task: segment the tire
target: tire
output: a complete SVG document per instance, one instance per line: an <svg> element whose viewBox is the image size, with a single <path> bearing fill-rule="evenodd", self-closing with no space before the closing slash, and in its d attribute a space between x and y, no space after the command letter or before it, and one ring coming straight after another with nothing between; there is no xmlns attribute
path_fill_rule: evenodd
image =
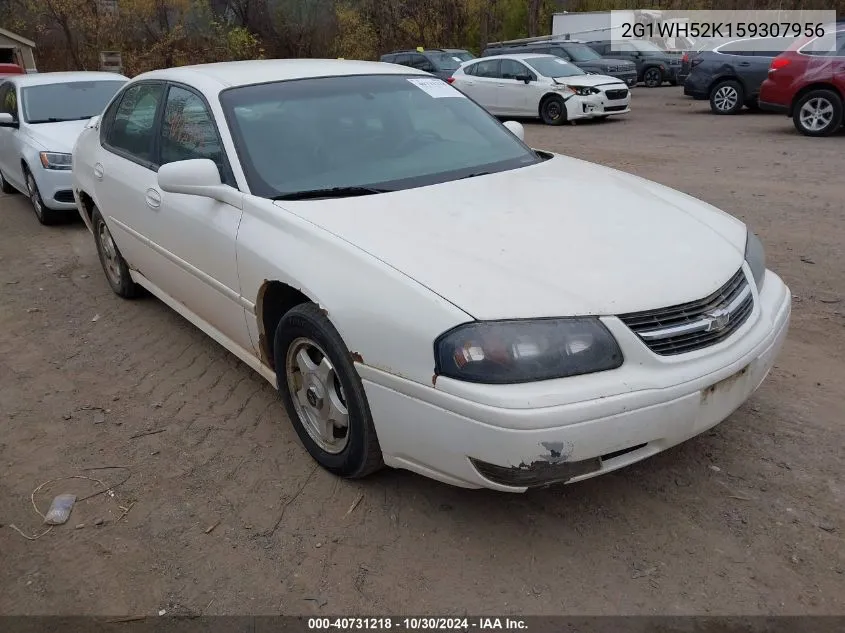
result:
<svg viewBox="0 0 845 633"><path fill-rule="evenodd" d="M288 415L300 440L317 463L329 472L344 478L362 478L384 467L383 457L362 383L354 367L349 351L332 323L314 303L305 303L295 307L284 315L276 330L274 338L274 357L278 389Z"/></svg>
<svg viewBox="0 0 845 633"><path fill-rule="evenodd" d="M810 91L799 99L793 109L793 121L797 130L804 135L817 137L830 135L837 131L843 124L843 101L834 91L820 89Z"/></svg>
<svg viewBox="0 0 845 633"><path fill-rule="evenodd" d="M738 113L742 108L745 100L743 87L740 83L734 80L725 80L716 84L711 88L709 100L711 109L713 113L721 115L732 115Z"/></svg>
<svg viewBox="0 0 845 633"><path fill-rule="evenodd" d="M540 116L544 124L556 126L561 125L567 121L566 106L564 101L559 95L552 95L544 99L540 105Z"/></svg>
<svg viewBox="0 0 845 633"><path fill-rule="evenodd" d="M27 193L37 218L42 225L52 225L57 223L65 215L60 212L50 209L45 206L36 182L34 177L30 171L26 167L23 171L26 184Z"/></svg>
<svg viewBox="0 0 845 633"><path fill-rule="evenodd" d="M113 240L109 230L98 209L94 207L91 214L91 221L98 255L107 280L114 293L123 298L128 299L136 298L142 294L142 288L131 279L128 266Z"/></svg>
<svg viewBox="0 0 845 633"><path fill-rule="evenodd" d="M664 81L662 71L657 67L651 67L644 70L643 75L643 82L645 86L651 88L660 87Z"/></svg>
<svg viewBox="0 0 845 633"><path fill-rule="evenodd" d="M12 194L17 193L17 189L16 189L6 180L1 171L0 172L0 191L5 194Z"/></svg>

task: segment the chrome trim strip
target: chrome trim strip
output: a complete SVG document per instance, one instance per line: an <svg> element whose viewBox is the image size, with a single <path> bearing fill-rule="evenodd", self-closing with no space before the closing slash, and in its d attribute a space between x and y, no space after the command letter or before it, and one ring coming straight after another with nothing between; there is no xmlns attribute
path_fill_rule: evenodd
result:
<svg viewBox="0 0 845 633"><path fill-rule="evenodd" d="M705 332L709 331L715 319L706 317L697 321L676 326L669 327L640 332L637 334L645 341L656 341L670 338L681 335L699 332ZM747 282L743 289L725 308L720 308L717 310L725 312L729 317L751 296L752 292L750 286Z"/></svg>

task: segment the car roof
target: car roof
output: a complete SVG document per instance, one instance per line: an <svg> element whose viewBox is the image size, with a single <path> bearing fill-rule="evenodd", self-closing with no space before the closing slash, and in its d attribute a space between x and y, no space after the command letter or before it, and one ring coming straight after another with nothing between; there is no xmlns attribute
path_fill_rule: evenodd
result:
<svg viewBox="0 0 845 633"><path fill-rule="evenodd" d="M79 82L97 80L110 81L127 81L129 78L119 74L109 72L87 71L78 71L74 72L58 72L38 73L18 75L8 75L7 80L12 81L17 85L22 87L29 86Z"/></svg>
<svg viewBox="0 0 845 633"><path fill-rule="evenodd" d="M559 59L556 56L542 53L502 53L504 54L491 55L481 58L476 58L467 62L466 65L467 65L481 61L485 61L493 59L505 59L524 60L540 58L548 58Z"/></svg>
<svg viewBox="0 0 845 633"><path fill-rule="evenodd" d="M151 71L138 76L133 80L150 80L155 79L181 82L209 90L281 81L325 77L388 74L417 74L429 76L425 71L387 63L362 61L330 59L268 59L225 62L176 67Z"/></svg>

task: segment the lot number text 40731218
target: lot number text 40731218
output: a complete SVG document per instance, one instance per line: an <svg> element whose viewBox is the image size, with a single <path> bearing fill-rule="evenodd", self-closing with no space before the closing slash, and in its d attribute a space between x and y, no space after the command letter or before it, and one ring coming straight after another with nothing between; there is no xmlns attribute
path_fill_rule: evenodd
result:
<svg viewBox="0 0 845 633"><path fill-rule="evenodd" d="M415 631L424 630L457 631L489 630L517 631L527 629L526 622L521 618L478 617L474 618L460 617L342 617L333 618L308 618L308 631L326 630L343 631L372 630Z"/></svg>

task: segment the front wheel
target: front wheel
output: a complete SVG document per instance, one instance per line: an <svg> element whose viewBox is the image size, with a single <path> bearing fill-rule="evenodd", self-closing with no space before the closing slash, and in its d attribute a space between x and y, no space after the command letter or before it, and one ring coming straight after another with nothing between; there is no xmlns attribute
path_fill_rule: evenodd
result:
<svg viewBox="0 0 845 633"><path fill-rule="evenodd" d="M306 303L295 307L285 314L276 330L274 340L274 358L279 392L295 431L310 454L323 468L336 475L347 478L359 478L371 474L383 466L382 454L361 380L354 367L350 353L333 324L314 303Z"/></svg>
<svg viewBox="0 0 845 633"><path fill-rule="evenodd" d="M559 95L554 95L546 98L541 104L540 109L541 120L548 125L561 125L567 120L566 111L566 106L564 101Z"/></svg>
<svg viewBox="0 0 845 633"><path fill-rule="evenodd" d="M652 88L661 86L663 82L663 75L660 69L656 67L645 69L643 76L643 82L646 87Z"/></svg>
<svg viewBox="0 0 845 633"><path fill-rule="evenodd" d="M91 215L91 219L98 255L108 282L115 294L123 298L130 299L141 295L141 287L132 281L127 263L119 251L101 214L95 206Z"/></svg>
<svg viewBox="0 0 845 633"><path fill-rule="evenodd" d="M54 210L47 208L44 203L36 182L34 177L28 169L24 171L28 195L34 211L39 221L43 225L51 225L57 223L60 218L60 214Z"/></svg>
<svg viewBox="0 0 845 633"><path fill-rule="evenodd" d="M793 121L797 130L806 136L826 136L832 134L840 128L843 122L843 104L841 98L835 93L829 90L814 90L801 97L794 108Z"/></svg>

